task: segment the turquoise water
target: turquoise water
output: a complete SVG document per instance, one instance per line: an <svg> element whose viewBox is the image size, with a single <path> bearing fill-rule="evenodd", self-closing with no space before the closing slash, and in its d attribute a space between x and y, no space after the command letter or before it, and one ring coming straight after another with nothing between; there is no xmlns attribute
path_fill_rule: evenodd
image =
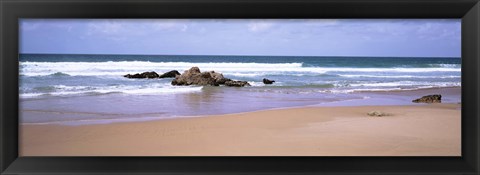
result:
<svg viewBox="0 0 480 175"><path fill-rule="evenodd" d="M222 114L286 107L301 106L343 101L365 99L375 100L384 98L370 93L411 90L461 86L461 58L455 58L341 57L291 57L263 56L183 56L107 55L59 55L21 54L19 58L20 67L19 74L21 123L43 123L91 121L130 120L139 120L149 118L160 118ZM203 71L213 70L222 73L226 78L247 81L253 86L238 88L231 87L171 86L172 78L158 79L127 79L122 75L150 71L160 73L175 70L182 72L196 65ZM396 104L407 104L414 98L424 94L416 94L412 96L401 95L388 98ZM265 85L261 82L264 77L277 81L272 85ZM450 102L458 102L461 94L453 94Z"/></svg>
<svg viewBox="0 0 480 175"><path fill-rule="evenodd" d="M317 88L313 91L340 93L346 93L360 91L367 91L406 90L437 87L451 87L460 86L461 58L425 58L351 57L290 57L256 56L153 56L131 55L50 55L20 54L20 96L25 98L43 96L62 96L88 94L124 93L131 94L150 94L181 93L201 91L201 87L174 87L170 85L171 79L143 80L136 80L126 79L121 75L150 71L155 71L159 73L175 70L182 72L194 66L198 66L203 72L213 70L223 73L225 77L238 80L249 81L254 87L261 87L278 90L292 88L305 88L297 93L306 93L312 90L308 88ZM261 82L263 78L273 79L277 83L266 86Z"/></svg>

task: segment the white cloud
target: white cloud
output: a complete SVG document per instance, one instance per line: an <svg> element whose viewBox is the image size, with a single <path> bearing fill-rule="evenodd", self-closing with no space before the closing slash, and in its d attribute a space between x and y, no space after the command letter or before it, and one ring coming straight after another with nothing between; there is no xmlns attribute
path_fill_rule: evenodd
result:
<svg viewBox="0 0 480 175"><path fill-rule="evenodd" d="M152 22L154 23L150 24L153 29L156 30L163 30L170 29L176 27L176 24L172 22ZM145 26L149 27L148 24Z"/></svg>
<svg viewBox="0 0 480 175"><path fill-rule="evenodd" d="M126 28L127 26L117 21L111 20L95 20L91 22L87 25L86 37L85 35L84 38L92 38L90 37L98 38L102 38L114 41L125 41L127 38L126 34L130 33L129 32ZM132 32L134 31L129 31Z"/></svg>
<svg viewBox="0 0 480 175"><path fill-rule="evenodd" d="M108 21L94 21L88 24L88 27L87 34L90 35L98 33L103 34L112 35L117 34L121 31L124 26L121 23L113 21L106 20Z"/></svg>
<svg viewBox="0 0 480 175"><path fill-rule="evenodd" d="M183 31L183 32L187 30L188 28L188 27L185 23L182 27L181 31Z"/></svg>
<svg viewBox="0 0 480 175"><path fill-rule="evenodd" d="M70 24L62 23L56 23L52 24L52 26L57 28L65 30L69 32L71 32L74 27Z"/></svg>
<svg viewBox="0 0 480 175"><path fill-rule="evenodd" d="M23 30L29 31L34 30L40 27L41 25L41 23L37 22L22 22L20 26L20 29Z"/></svg>
<svg viewBox="0 0 480 175"><path fill-rule="evenodd" d="M305 25L310 26L322 27L331 26L335 26L339 24L338 19L307 19L309 20L305 20Z"/></svg>
<svg viewBox="0 0 480 175"><path fill-rule="evenodd" d="M177 20L167 19L165 20L161 19L163 20L146 21L144 26L147 28L153 28L154 30L161 31L172 30L185 31L188 29L188 25L187 24L185 24L189 22L186 20Z"/></svg>
<svg viewBox="0 0 480 175"><path fill-rule="evenodd" d="M102 38L114 41L124 41L130 38L134 38L142 36L149 36L156 35L156 36L168 33L169 32L183 32L188 31L189 25L187 20L168 19L140 20L130 20L92 20L88 23L86 32L84 38Z"/></svg>
<svg viewBox="0 0 480 175"><path fill-rule="evenodd" d="M418 26L417 32L420 33L427 33L431 31L433 27L431 23L428 23L424 24L419 27Z"/></svg>
<svg viewBox="0 0 480 175"><path fill-rule="evenodd" d="M422 39L436 40L441 39L449 38L456 39L460 39L461 33L461 24L459 23L452 23L455 25L436 22L429 22L431 23L426 23L418 27L417 28L416 32L418 37Z"/></svg>
<svg viewBox="0 0 480 175"><path fill-rule="evenodd" d="M264 21L260 21L256 22L252 22L248 24L247 25L249 31L256 32L260 32L265 31L269 29L273 26L273 23Z"/></svg>

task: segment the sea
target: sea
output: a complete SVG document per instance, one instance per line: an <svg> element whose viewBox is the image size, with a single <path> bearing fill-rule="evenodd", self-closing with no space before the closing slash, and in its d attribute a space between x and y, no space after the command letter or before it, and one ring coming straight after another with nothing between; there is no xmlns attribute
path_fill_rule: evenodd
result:
<svg viewBox="0 0 480 175"><path fill-rule="evenodd" d="M19 54L19 90L21 122L41 124L50 123L99 123L121 121L131 121L224 114L279 108L312 105L318 105L340 101L371 98L367 94L377 92L387 92L410 91L426 89L461 87L461 58L451 57L356 57L272 56L219 56L197 55L95 55L51 54ZM245 87L171 86L173 78L153 79L128 79L122 75L154 71L160 74L173 70L183 72L194 66L199 67L201 71L211 71L220 72L227 78L249 82L253 86ZM263 77L276 82L269 85L262 84Z"/></svg>

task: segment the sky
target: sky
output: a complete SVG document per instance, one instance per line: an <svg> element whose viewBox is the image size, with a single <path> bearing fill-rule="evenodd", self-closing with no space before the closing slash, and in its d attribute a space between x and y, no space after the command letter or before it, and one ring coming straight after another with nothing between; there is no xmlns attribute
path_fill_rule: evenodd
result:
<svg viewBox="0 0 480 175"><path fill-rule="evenodd" d="M460 57L461 49L461 19L456 19L20 19L20 53L92 54L128 54L151 55L260 55L283 56L377 56L408 57Z"/></svg>

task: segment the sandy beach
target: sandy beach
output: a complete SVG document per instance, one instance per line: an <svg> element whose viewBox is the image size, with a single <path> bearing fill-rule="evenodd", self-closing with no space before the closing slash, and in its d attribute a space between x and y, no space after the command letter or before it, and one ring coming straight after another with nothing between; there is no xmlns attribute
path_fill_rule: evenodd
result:
<svg viewBox="0 0 480 175"><path fill-rule="evenodd" d="M461 156L461 115L460 104L456 103L449 104L438 104L385 106L307 107L280 109L222 115L216 115L201 117L168 119L152 121L70 126L50 124L42 125L23 124L20 126L19 149L20 156ZM374 110L382 111L392 115L380 117L367 116L367 113Z"/></svg>

